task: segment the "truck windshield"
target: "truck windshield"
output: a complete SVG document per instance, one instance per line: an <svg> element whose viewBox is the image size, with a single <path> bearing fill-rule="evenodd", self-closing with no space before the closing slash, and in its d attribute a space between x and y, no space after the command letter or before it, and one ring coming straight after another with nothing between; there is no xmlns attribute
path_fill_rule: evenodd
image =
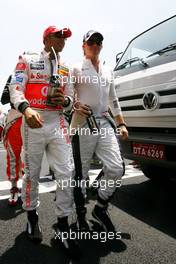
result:
<svg viewBox="0 0 176 264"><path fill-rule="evenodd" d="M160 24L152 28L138 36L130 42L127 48L118 64L116 69L120 69L128 67L132 64L128 63L132 59L137 57L140 63L140 59L144 59L155 55L161 55L168 51L175 49L176 49L176 15L168 20L163 22Z"/></svg>

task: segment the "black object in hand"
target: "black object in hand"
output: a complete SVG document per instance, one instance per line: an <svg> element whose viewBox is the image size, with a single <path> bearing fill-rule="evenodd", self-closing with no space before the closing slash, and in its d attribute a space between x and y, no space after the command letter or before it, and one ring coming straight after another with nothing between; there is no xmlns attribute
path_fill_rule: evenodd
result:
<svg viewBox="0 0 176 264"><path fill-rule="evenodd" d="M56 106L57 104L52 102L51 100L54 96L56 92L60 86L60 76L55 74L56 75L52 75L50 78L49 86L48 89L47 98L46 105L49 106Z"/></svg>
<svg viewBox="0 0 176 264"><path fill-rule="evenodd" d="M92 110L91 109L91 113L89 117L87 117L87 121L89 128L92 134L93 133L99 131L99 127L97 123L94 115L93 114Z"/></svg>

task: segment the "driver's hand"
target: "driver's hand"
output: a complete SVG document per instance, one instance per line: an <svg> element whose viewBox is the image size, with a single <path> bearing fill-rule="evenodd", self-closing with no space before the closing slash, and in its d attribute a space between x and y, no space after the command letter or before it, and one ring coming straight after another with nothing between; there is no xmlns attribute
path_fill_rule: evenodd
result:
<svg viewBox="0 0 176 264"><path fill-rule="evenodd" d="M86 117L86 118L90 116L91 112L91 110L90 106L89 106L85 104L83 104L79 102L77 102L74 106L74 110L79 114L82 116Z"/></svg>
<svg viewBox="0 0 176 264"><path fill-rule="evenodd" d="M26 122L30 128L39 128L43 126L43 120L38 112L29 107L27 107L24 112L23 114L24 114Z"/></svg>

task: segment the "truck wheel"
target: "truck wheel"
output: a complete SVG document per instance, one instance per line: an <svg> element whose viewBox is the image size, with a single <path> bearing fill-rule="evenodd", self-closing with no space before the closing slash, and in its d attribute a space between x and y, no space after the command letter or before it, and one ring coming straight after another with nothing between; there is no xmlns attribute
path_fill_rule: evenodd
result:
<svg viewBox="0 0 176 264"><path fill-rule="evenodd" d="M145 176L152 180L156 181L169 180L169 179L174 177L174 171L172 171L169 169L153 165L140 164L141 169Z"/></svg>

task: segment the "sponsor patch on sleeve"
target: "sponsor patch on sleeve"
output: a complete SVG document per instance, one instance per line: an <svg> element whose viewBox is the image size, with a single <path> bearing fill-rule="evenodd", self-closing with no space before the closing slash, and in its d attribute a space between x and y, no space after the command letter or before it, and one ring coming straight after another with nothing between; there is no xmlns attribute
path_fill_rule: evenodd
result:
<svg viewBox="0 0 176 264"><path fill-rule="evenodd" d="M23 77L17 76L16 78L16 82L22 83L23 81Z"/></svg>
<svg viewBox="0 0 176 264"><path fill-rule="evenodd" d="M23 71L27 68L26 67L25 63L17 63L16 68L17 72L19 69L19 71Z"/></svg>
<svg viewBox="0 0 176 264"><path fill-rule="evenodd" d="M115 100L113 102L113 106L114 108L118 108L119 107L118 102L119 101Z"/></svg>
<svg viewBox="0 0 176 264"><path fill-rule="evenodd" d="M22 83L24 79L23 77L16 75L18 76L13 76L11 82L11 84Z"/></svg>

